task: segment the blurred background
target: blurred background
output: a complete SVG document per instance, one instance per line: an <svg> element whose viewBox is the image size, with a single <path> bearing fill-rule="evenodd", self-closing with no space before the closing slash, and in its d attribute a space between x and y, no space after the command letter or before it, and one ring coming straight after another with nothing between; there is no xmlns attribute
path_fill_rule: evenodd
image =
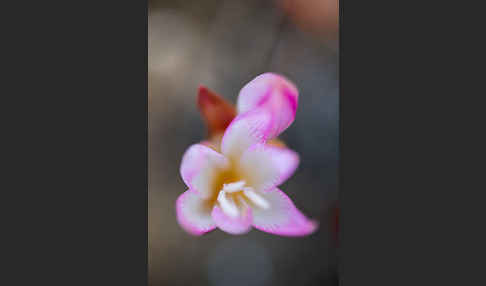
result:
<svg viewBox="0 0 486 286"><path fill-rule="evenodd" d="M149 286L172 285L256 286L265 285L337 285L339 277L337 271L336 212L338 192L339 135L338 20L338 0L183 0L149 0L148 44L149 130L149 274ZM280 188L291 197L298 208L308 216L319 221L320 229L312 235L301 239L275 236L254 230L244 236L232 236L217 230L201 237L187 235L177 224L174 205L177 198L186 188L179 174L179 167L183 153L189 146L202 140L207 134L196 105L198 85L205 85L235 104L240 88L256 76L265 72L276 72L284 75L294 82L300 90L299 104L295 122L279 137L301 155L301 163L295 174Z"/></svg>

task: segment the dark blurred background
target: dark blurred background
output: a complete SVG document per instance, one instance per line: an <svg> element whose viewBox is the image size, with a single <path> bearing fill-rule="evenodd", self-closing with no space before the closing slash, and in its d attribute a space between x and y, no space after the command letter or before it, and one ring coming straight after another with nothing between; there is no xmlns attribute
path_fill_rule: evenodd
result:
<svg viewBox="0 0 486 286"><path fill-rule="evenodd" d="M338 285L336 232L335 220L338 190L337 184L339 153L338 24L338 0L238 0L176 1L150 0L149 5L149 66L149 223L149 285L213 285L217 286L302 285ZM244 236L232 236L217 230L201 237L193 237L185 233L177 224L174 205L177 198L186 188L179 174L180 161L187 147L202 140L207 133L196 106L197 87L202 83L234 103L241 87L260 73L275 72L285 75L295 83L300 90L299 105L295 123L279 137L301 155L301 163L295 174L281 187L306 215L319 221L321 227L315 234L302 238L290 238L275 236L254 230Z"/></svg>

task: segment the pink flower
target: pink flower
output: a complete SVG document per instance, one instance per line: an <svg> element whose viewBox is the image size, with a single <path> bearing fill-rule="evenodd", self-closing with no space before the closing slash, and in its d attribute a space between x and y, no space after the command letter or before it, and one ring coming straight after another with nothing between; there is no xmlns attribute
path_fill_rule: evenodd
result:
<svg viewBox="0 0 486 286"><path fill-rule="evenodd" d="M299 158L298 154L282 145L273 143L276 137L294 121L298 98L298 89L283 76L267 73L257 77L246 85L240 92L237 104L238 115L234 118L221 136L213 136L212 140L190 146L183 157L180 170L183 179L189 189L177 198L176 206L178 222L185 230L194 235L201 235L218 227L225 232L233 234L242 234L248 232L252 226L260 230L274 234L286 236L301 236L310 234L317 228L317 224L307 218L295 207L290 198L277 188L290 177L298 166ZM206 97L209 91L203 88Z"/></svg>

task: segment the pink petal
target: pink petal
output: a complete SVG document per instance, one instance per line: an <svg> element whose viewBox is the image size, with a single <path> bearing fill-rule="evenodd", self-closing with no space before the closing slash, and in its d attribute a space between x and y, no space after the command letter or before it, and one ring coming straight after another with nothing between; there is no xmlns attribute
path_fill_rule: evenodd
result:
<svg viewBox="0 0 486 286"><path fill-rule="evenodd" d="M266 209L253 208L253 226L259 230L273 234L285 236L302 236L309 235L317 229L317 223L305 217L295 206L289 197L280 190L276 188L266 193L259 193L270 203L270 208Z"/></svg>
<svg viewBox="0 0 486 286"><path fill-rule="evenodd" d="M221 144L221 150L224 155L235 159L239 158L243 152L251 146L257 143L263 143L267 139L269 130L272 125L270 115L266 112L256 112L252 111L237 116L231 123L226 130L223 136Z"/></svg>
<svg viewBox="0 0 486 286"><path fill-rule="evenodd" d="M179 196L176 202L176 207L177 219L182 228L192 235L201 235L214 229L216 226L211 216L210 208L205 204L204 200L193 191L188 190Z"/></svg>
<svg viewBox="0 0 486 286"><path fill-rule="evenodd" d="M293 173L297 167L299 162L299 157L297 153L285 147L273 147L261 144L256 144L245 151L241 158L240 163L241 169L248 181L247 184L252 187L257 191L266 191L270 190L286 181Z"/></svg>
<svg viewBox="0 0 486 286"><path fill-rule="evenodd" d="M208 197L211 193L211 183L213 178L219 170L225 168L228 164L227 159L222 155L207 146L200 144L195 144L190 146L183 156L180 171L182 177L187 186L192 190L197 192L204 197Z"/></svg>
<svg viewBox="0 0 486 286"><path fill-rule="evenodd" d="M215 206L212 211L211 215L218 228L228 233L233 234L243 234L248 232L251 230L252 216L252 212L251 208L247 207L242 215L238 217L234 218L227 215L221 210L219 206Z"/></svg>
<svg viewBox="0 0 486 286"><path fill-rule="evenodd" d="M273 125L269 135L269 139L276 137L288 127L294 120L298 103L298 91L295 85L283 76L271 73L265 73L258 76L243 87L240 92L238 97L237 104L238 113L240 114L257 109L263 109L269 112L272 116Z"/></svg>

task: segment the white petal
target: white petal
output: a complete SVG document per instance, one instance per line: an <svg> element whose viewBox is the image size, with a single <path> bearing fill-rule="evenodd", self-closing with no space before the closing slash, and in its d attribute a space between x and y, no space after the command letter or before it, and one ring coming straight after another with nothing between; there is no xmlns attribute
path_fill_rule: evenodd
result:
<svg viewBox="0 0 486 286"><path fill-rule="evenodd" d="M247 150L241 157L239 164L247 179L247 185L252 187L257 191L266 191L280 185L291 176L297 167L299 162L299 157L297 153L285 147L276 147L260 144L256 144Z"/></svg>
<svg viewBox="0 0 486 286"><path fill-rule="evenodd" d="M208 147L201 144L194 144L188 148L183 157L180 169L181 176L186 184L191 190L195 191L205 198L211 195L211 183L215 175L222 169L226 168L228 165L228 160L222 155Z"/></svg>
<svg viewBox="0 0 486 286"><path fill-rule="evenodd" d="M253 226L259 230L279 235L288 236L300 236L309 235L317 229L317 224L316 222L305 217L295 206L289 197L280 190L276 188L261 194L270 204L270 208L266 209L253 208Z"/></svg>
<svg viewBox="0 0 486 286"><path fill-rule="evenodd" d="M278 166L274 164L272 154L266 146L262 144L256 144L246 151L241 157L239 164L242 172L247 180L247 185L252 187L257 191L266 191L273 188L279 182L280 174Z"/></svg>
<svg viewBox="0 0 486 286"><path fill-rule="evenodd" d="M234 159L238 159L244 151L254 144L257 143L261 143L265 142L270 126L270 115L265 112L247 112L247 113L239 115L233 120L224 133L221 144L221 150L224 155Z"/></svg>
<svg viewBox="0 0 486 286"><path fill-rule="evenodd" d="M252 215L252 209L247 207L243 205L242 208L241 215L235 217L231 217L224 213L219 206L215 206L212 211L211 215L218 228L222 230L231 234L242 234L246 233L251 230L251 225L253 216Z"/></svg>
<svg viewBox="0 0 486 286"><path fill-rule="evenodd" d="M211 209L206 206L204 200L193 191L187 191L182 194L178 197L176 204L177 219L182 228L191 234L196 235L201 235L215 228L216 226L211 216Z"/></svg>

